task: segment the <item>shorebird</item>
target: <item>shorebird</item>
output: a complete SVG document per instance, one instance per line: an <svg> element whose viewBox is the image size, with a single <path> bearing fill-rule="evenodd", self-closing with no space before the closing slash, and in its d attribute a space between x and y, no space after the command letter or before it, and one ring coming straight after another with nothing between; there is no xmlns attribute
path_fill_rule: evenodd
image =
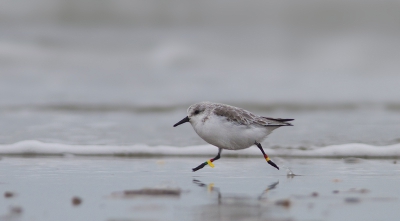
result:
<svg viewBox="0 0 400 221"><path fill-rule="evenodd" d="M208 143L218 147L218 154L214 158L210 159L191 170L194 172L202 168L207 165L214 167L213 162L219 159L223 149L234 150L246 149L255 144L261 151L264 157L269 164L279 170L279 168L268 156L264 151L260 143L274 130L282 126L291 126L293 125L287 122L295 119L270 118L256 115L246 110L236 107L224 104L205 102L202 102L191 105L187 110L187 116L173 126L175 127L189 121L196 133L204 140Z"/></svg>

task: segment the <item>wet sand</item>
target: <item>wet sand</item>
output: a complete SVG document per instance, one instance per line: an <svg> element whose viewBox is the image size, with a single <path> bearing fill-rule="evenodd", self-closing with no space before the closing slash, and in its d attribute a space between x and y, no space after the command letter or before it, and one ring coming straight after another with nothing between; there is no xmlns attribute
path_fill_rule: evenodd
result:
<svg viewBox="0 0 400 221"><path fill-rule="evenodd" d="M215 168L206 167L194 173L190 170L207 159L203 158L156 158L76 157L70 156L65 158L49 157L25 158L21 157L3 157L0 161L0 220L226 220L394 220L400 216L400 187L400 165L394 160L366 160L354 158L342 159L289 159L273 158L281 168L279 171L270 166L261 158L223 158L215 163ZM289 176L286 167L290 167L294 175Z"/></svg>

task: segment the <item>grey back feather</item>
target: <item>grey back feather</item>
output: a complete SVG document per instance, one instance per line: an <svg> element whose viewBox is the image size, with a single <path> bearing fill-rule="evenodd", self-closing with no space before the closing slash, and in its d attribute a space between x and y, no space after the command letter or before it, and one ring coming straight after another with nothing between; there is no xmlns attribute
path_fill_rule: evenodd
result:
<svg viewBox="0 0 400 221"><path fill-rule="evenodd" d="M258 116L246 110L239 108L223 104L212 103L208 103L207 105L211 105L212 112L216 115L224 117L229 121L231 121L238 124L243 125L257 124L261 126L291 126L291 124L286 122L287 121L294 120L292 119L287 119L273 118Z"/></svg>

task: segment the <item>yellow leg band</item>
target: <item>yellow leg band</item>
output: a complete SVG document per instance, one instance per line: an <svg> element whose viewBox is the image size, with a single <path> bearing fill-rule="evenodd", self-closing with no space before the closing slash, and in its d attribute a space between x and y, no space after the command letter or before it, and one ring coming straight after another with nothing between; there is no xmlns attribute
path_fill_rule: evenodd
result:
<svg viewBox="0 0 400 221"><path fill-rule="evenodd" d="M267 162L271 160L270 159L268 156L267 158L265 158Z"/></svg>
<svg viewBox="0 0 400 221"><path fill-rule="evenodd" d="M207 164L211 167L214 168L215 167L213 163L209 160L207 160Z"/></svg>

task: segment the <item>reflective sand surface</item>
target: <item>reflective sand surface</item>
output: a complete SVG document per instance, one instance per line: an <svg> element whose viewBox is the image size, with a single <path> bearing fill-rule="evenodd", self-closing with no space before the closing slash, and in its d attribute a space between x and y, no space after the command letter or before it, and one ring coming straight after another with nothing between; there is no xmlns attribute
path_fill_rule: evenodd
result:
<svg viewBox="0 0 400 221"><path fill-rule="evenodd" d="M2 158L0 162L0 192L5 194L0 199L0 220L392 220L400 215L399 206L399 191L400 165L394 160L365 160L353 158L345 159L275 159L282 170L278 171L271 167L260 158L223 158L215 163L216 168L207 167L195 173L190 170L206 159L200 158L83 158L74 157L57 158ZM288 170L284 167L290 167L296 176L287 176Z"/></svg>

